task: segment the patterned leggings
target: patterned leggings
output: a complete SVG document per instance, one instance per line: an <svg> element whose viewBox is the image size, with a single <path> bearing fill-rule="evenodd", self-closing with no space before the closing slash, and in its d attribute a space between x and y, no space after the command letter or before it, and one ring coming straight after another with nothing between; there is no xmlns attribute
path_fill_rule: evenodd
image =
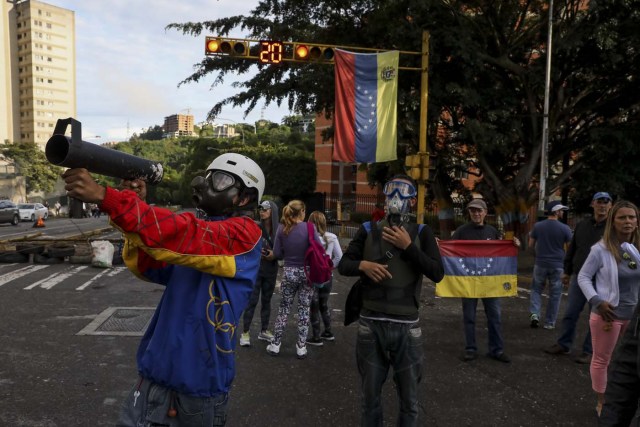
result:
<svg viewBox="0 0 640 427"><path fill-rule="evenodd" d="M310 318L310 305L313 294L313 287L308 284L303 267L284 267L283 272L283 279L281 283L282 298L275 321L274 330L274 337L273 344L277 345L281 344L282 337L296 292L298 292L298 334L297 343L299 347L304 347L308 333Z"/></svg>

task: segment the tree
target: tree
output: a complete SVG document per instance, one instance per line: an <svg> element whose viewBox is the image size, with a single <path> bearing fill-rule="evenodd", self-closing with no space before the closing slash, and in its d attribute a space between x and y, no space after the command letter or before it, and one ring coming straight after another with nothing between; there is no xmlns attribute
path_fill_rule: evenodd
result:
<svg viewBox="0 0 640 427"><path fill-rule="evenodd" d="M517 230L529 207L537 202L539 163L542 147L542 120L548 15L547 1L515 2L448 2L451 19L434 31L436 39L441 42L435 75L447 75L446 79L433 78L432 93L443 105L442 123L448 135L438 154L460 164L470 157L483 177L477 189L493 202L508 226ZM607 188L615 184L604 174L599 175L596 183L591 179L575 179L591 175L596 158L591 153L606 141L618 149L629 143L638 124L638 99L636 93L638 70L638 33L631 30L639 24L638 1L618 2L590 2L588 10L581 1L556 2L554 30L549 123L549 154L550 174L547 186L550 192L575 185L579 192L591 194L599 188ZM599 159L609 164L619 162L619 154ZM629 179L636 181L640 171L633 167Z"/></svg>
<svg viewBox="0 0 640 427"><path fill-rule="evenodd" d="M302 198L314 192L316 179L316 167L314 159L310 153L295 149L283 144L264 143L253 146L242 144L241 141L225 138L219 139L199 139L192 142L189 147L190 151L186 165L181 189L186 198L182 201L186 204L190 202L191 189L190 184L193 178L204 175L207 167L217 156L226 152L234 152L246 155L258 163L265 174L266 180L265 194L276 196L286 199L297 197Z"/></svg>
<svg viewBox="0 0 640 427"><path fill-rule="evenodd" d="M131 136L131 141L142 140L152 140L156 141L158 140L162 140L164 135L163 127L159 125L150 126L147 130L141 132L139 136L135 133Z"/></svg>
<svg viewBox="0 0 640 427"><path fill-rule="evenodd" d="M62 168L50 164L46 158L45 154L35 143L29 142L23 143L6 143L1 146L0 152L5 159L13 163L17 166L17 172L26 177L26 188L27 194L40 191L45 192L51 192L57 180L62 172Z"/></svg>
<svg viewBox="0 0 640 427"><path fill-rule="evenodd" d="M475 189L493 204L508 228L518 231L538 197L537 185L542 145L542 118L547 47L548 1L434 0L322 1L313 2L264 0L247 16L237 16L199 23L173 24L167 26L197 36L204 30L223 37L238 28L249 38L300 41L420 52L421 31L431 31L428 141L437 161L431 191L442 205L450 204L450 192L461 187L455 172L459 170L477 173L481 179ZM577 188L581 193L616 185L614 178L636 183L640 177L640 168L626 161L625 176L600 174L598 186L586 176L598 165L620 165L619 149L630 145L638 131L639 108L637 95L640 0L605 2L567 0L555 2L549 128L549 190ZM242 91L213 105L209 115L218 115L224 105L245 106L248 114L261 99L279 104L286 101L290 109L302 113L333 112L333 69L324 65L284 63L276 67L231 57L206 57L182 83L197 82L210 73L216 73L214 84L221 84L228 73L243 74L256 65L259 74L236 86ZM418 139L419 75L400 74L398 95L399 117L399 158L416 149ZM375 167L376 176L402 168L401 161ZM408 58L400 65L419 66L419 58ZM612 150L598 149L606 143ZM620 187L621 195L631 186Z"/></svg>

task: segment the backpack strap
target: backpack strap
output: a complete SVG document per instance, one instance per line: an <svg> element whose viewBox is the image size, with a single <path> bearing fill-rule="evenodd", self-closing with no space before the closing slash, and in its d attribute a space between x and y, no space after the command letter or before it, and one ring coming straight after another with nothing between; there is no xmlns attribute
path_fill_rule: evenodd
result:
<svg viewBox="0 0 640 427"><path fill-rule="evenodd" d="M315 237L314 234L314 227L312 223L307 221L308 239L309 244L313 244L312 243Z"/></svg>

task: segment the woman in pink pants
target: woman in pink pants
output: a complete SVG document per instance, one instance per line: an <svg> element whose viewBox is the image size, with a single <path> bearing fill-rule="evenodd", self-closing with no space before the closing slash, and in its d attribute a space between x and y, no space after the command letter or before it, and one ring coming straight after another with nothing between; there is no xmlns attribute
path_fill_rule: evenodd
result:
<svg viewBox="0 0 640 427"><path fill-rule="evenodd" d="M639 251L640 237L638 226L638 209L633 203L626 201L618 201L609 212L603 238L592 247L589 255L578 276L578 284L591 306L590 327L592 336L593 354L590 370L593 390L597 393L597 405L596 410L599 416L603 404L607 380L607 369L618 339L622 336L638 302L640 285L640 255Z"/></svg>

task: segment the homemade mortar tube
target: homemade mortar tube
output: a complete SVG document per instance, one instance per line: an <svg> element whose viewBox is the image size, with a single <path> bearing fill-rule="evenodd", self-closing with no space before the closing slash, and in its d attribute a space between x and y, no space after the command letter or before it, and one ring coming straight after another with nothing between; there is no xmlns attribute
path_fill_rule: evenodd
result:
<svg viewBox="0 0 640 427"><path fill-rule="evenodd" d="M93 173L129 180L140 179L151 185L157 185L163 179L163 168L161 163L149 160L81 140L81 123L72 118L58 120L53 135L48 141L45 148L45 154L49 162L55 165L70 168L84 168ZM70 123L72 128L71 137L65 136L65 131Z"/></svg>

